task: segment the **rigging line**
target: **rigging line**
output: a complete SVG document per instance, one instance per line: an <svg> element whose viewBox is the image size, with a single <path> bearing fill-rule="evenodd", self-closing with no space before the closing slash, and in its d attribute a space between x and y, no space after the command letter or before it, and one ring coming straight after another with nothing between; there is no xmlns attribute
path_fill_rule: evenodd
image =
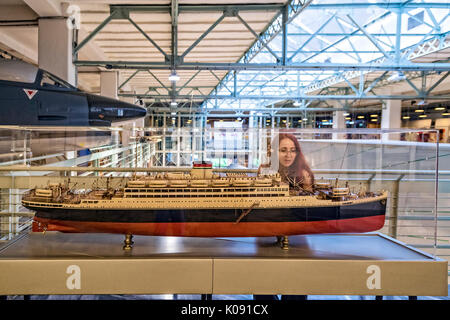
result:
<svg viewBox="0 0 450 320"><path fill-rule="evenodd" d="M433 156L421 158L419 158L412 160L397 163L383 166L382 168L390 168L395 166L412 164L413 163L417 162L426 161L434 159L436 159L436 156L433 155ZM450 154L442 154L438 156L440 157L438 158L449 156Z"/></svg>
<svg viewBox="0 0 450 320"><path fill-rule="evenodd" d="M344 153L344 154L341 161L340 169L341 171L344 163L344 159L346 158L345 155L347 154L347 150L349 145L347 142L346 147ZM337 177L337 181L340 177L340 173L338 173Z"/></svg>

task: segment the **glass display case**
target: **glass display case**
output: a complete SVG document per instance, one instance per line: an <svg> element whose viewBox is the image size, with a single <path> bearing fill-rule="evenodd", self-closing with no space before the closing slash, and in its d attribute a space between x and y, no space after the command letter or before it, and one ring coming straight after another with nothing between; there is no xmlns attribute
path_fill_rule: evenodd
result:
<svg viewBox="0 0 450 320"><path fill-rule="evenodd" d="M89 183L97 179L98 186L104 184L105 176L110 178L136 175L135 170L115 172L115 168L148 168L143 174L151 175L151 168L167 167L184 169L190 168L195 161L210 161L214 170L247 169L251 175L279 172L276 136L288 134L296 137L307 165L311 170L315 183L328 183L332 185L349 188L351 192L387 190L389 194L386 209L386 222L382 230L385 234L435 253L444 249L448 238L445 212L438 209L448 207L446 188L447 161L438 161L445 158L447 145L434 142L420 142L404 141L414 135L432 136L437 133L433 130L327 129L244 129L233 122L216 122L215 127L207 129L193 128L139 129L107 128L31 128L26 130L19 128L3 128L1 136L1 165L3 178L3 211L15 214L25 210L20 206L20 197L15 197L24 191L11 185L11 189L18 190L11 193L6 177L14 176L16 180L28 176L40 177L40 183L46 183L43 177L64 175L74 177L87 177L86 182L76 188L90 189ZM17 170L18 165L50 167L48 171L42 172L32 171L22 168L18 171L5 170L11 166ZM15 230L8 223L2 230L4 239L12 236L9 231ZM15 198L17 206L13 207L4 200ZM78 167L69 171L62 171L64 167ZM53 167L60 167L59 172L52 172ZM30 181L29 188L37 187Z"/></svg>
<svg viewBox="0 0 450 320"><path fill-rule="evenodd" d="M434 130L326 129L285 128L245 129L233 122L217 121L212 128L205 129L200 127L131 129L117 128L3 128L1 139L0 177L1 199L1 239L5 244L23 234L30 235L3 251L5 256L26 254L30 249L25 247L44 242L53 242L45 254L59 256L82 251L104 255L119 254L111 241L113 233L126 234L124 249L131 250L133 242L130 235L170 236L163 240L138 240L130 254L146 258L167 253L171 255L190 255L200 242L189 237L202 237L198 255L210 257L205 245L210 244L214 249L210 254L225 256L261 255L278 259L292 258L299 263L304 260L328 258L336 262L351 257L360 263L390 253L388 261L375 260L381 264L400 257L393 251L386 251L379 245L408 251L406 261L414 254L440 263L448 258L448 186L449 162L445 160L449 146L435 142L410 141L412 136L437 134ZM53 210L60 212L68 202L99 213L114 202L114 215L133 219L120 223L139 225L134 229L92 229L92 214L89 228L78 229L80 220L71 225L46 224L36 212L47 213ZM358 218L370 216L368 207L349 208L358 201L370 202L371 197L383 197L375 201L384 210L370 227ZM292 216L296 216L297 221L314 223L314 228L275 229L284 223L292 221ZM301 174L290 178L289 167L301 158ZM143 224L142 215L151 215L157 211L159 215L152 226ZM31 231L63 231L59 235L39 236ZM372 233L358 238L353 235L375 230L382 238L371 237ZM30 194L39 198L34 207L29 205ZM300 212L298 202L302 199L309 203ZM340 224L346 217L353 222L345 227ZM328 233L352 233L336 238ZM239 237L237 242L221 242L231 237ZM71 232L85 232L84 240ZM365 247L358 240L364 239L372 243ZM188 208L195 208L195 221L188 221L194 217ZM281 247L290 253L282 258ZM202 222L209 222L207 228L200 226ZM71 244L71 234L78 239ZM254 293L265 293L256 288ZM157 202L158 208L149 208ZM104 252L107 243L111 248ZM311 206L312 200L320 202ZM303 256L308 251L312 256ZM303 234L306 238L295 237Z"/></svg>

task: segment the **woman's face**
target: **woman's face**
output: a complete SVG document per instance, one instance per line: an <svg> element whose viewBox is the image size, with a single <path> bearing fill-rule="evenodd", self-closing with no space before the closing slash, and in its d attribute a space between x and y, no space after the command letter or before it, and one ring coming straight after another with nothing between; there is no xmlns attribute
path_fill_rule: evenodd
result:
<svg viewBox="0 0 450 320"><path fill-rule="evenodd" d="M280 141L279 146L279 161L282 166L287 167L291 166L296 158L297 152L294 142L289 138L285 138Z"/></svg>

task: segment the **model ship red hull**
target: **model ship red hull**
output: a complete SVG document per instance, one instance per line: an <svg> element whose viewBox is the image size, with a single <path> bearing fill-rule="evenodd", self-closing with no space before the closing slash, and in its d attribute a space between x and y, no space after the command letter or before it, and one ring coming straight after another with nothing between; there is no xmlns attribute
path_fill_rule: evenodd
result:
<svg viewBox="0 0 450 320"><path fill-rule="evenodd" d="M366 232L378 230L384 225L385 217L386 201L384 200L340 206L313 208L293 208L255 209L238 222L237 221L243 210L230 209L192 210L105 210L100 216L96 210L85 210L81 211L71 210L70 214L64 210L49 208L41 209L36 212L33 225L33 231L89 232L165 236L218 237L249 237L325 233Z"/></svg>
<svg viewBox="0 0 450 320"><path fill-rule="evenodd" d="M310 222L286 222L274 223L268 222L242 223L237 226L233 223L130 223L87 222L69 221L62 221L39 218L35 218L33 224L33 232L56 231L74 233L109 233L162 236L216 237L249 237L268 236L328 233L367 232L378 230L383 227L385 220L385 215L378 215L367 217L339 220L314 221Z"/></svg>

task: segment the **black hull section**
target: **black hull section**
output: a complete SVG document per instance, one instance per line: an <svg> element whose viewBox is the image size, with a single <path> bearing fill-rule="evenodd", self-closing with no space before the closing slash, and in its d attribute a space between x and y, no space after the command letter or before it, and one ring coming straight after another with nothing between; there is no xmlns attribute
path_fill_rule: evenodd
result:
<svg viewBox="0 0 450 320"><path fill-rule="evenodd" d="M206 223L234 222L240 217L244 210L238 209L183 209L161 210L83 210L52 208L37 208L29 207L29 209L36 210L36 217L45 219L67 221L94 222L135 223L197 223L208 222ZM386 200L382 200L367 203L363 203L345 206L327 207L303 208L287 208L253 209L246 216L239 221L243 222L308 222L334 220L342 220L377 216L381 215L385 215L386 205Z"/></svg>

